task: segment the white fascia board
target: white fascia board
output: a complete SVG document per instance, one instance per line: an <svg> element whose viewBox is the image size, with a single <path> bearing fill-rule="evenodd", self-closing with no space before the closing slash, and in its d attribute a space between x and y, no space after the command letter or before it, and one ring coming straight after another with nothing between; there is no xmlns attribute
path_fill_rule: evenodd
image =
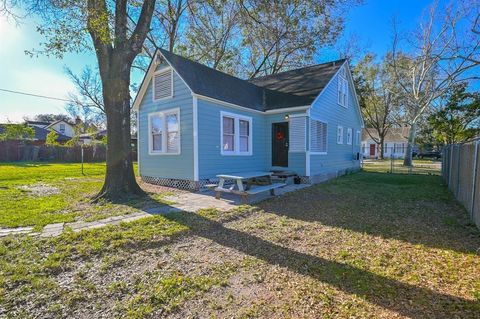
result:
<svg viewBox="0 0 480 319"><path fill-rule="evenodd" d="M306 105L308 106L302 106L294 107L284 108L269 110L268 110L263 113L270 114L275 114L289 112L304 111L309 109L310 107L310 105Z"/></svg>

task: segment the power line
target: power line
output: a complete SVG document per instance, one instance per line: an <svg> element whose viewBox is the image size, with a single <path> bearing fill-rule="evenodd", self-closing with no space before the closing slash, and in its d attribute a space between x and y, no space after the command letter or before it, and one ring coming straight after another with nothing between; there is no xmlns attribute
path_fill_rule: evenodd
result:
<svg viewBox="0 0 480 319"><path fill-rule="evenodd" d="M91 106L95 106L94 104L88 103L84 104L77 101L66 99L48 96L36 94L25 92L18 91L1 88L0 87L0 91L17 94L35 97L40 98L48 99L52 100L56 100L60 101L73 103L83 105Z"/></svg>
<svg viewBox="0 0 480 319"><path fill-rule="evenodd" d="M48 96L41 95L30 93L18 91L11 90L0 88L0 91L17 94L30 96L42 98L54 100L57 100L67 102L74 102L74 101L66 99L59 98Z"/></svg>

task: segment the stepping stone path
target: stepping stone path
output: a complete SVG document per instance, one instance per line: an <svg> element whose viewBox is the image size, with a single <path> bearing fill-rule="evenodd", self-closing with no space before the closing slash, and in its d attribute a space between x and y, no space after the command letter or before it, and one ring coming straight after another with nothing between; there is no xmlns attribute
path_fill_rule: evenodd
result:
<svg viewBox="0 0 480 319"><path fill-rule="evenodd" d="M9 235L24 234L46 238L47 237L55 237L61 234L67 226L75 232L84 230L104 227L110 225L117 225L123 222L129 222L150 216L182 211L190 212L194 213L202 209L214 208L221 211L228 211L240 205L240 200L238 196L230 194L225 194L221 200L216 200L212 191L201 193L183 193L166 197L165 199L176 204L160 206L146 209L141 211L125 215L114 216L92 222L80 221L68 223L58 223L46 225L40 234L33 232L33 227L4 228L0 228L0 237L4 237ZM276 191L280 195L310 186L305 184L298 185L289 185ZM250 203L254 203L267 198L271 197L267 192L264 194L260 194L250 199Z"/></svg>
<svg viewBox="0 0 480 319"><path fill-rule="evenodd" d="M12 234L24 234L29 233L33 231L33 227L20 227L16 228L12 228L0 229L0 237L3 237Z"/></svg>

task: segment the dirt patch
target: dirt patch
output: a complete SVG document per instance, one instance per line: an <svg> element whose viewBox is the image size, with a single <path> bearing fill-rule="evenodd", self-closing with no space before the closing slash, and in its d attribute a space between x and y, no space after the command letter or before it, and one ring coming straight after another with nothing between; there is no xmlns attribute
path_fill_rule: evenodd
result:
<svg viewBox="0 0 480 319"><path fill-rule="evenodd" d="M19 186L18 189L28 193L29 195L38 197L59 194L60 190L56 187L43 183L35 183L37 184Z"/></svg>

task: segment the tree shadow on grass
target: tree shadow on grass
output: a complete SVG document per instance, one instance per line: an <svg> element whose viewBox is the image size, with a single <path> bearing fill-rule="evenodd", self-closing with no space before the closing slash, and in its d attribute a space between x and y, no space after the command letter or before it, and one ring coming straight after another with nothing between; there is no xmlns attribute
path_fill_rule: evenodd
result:
<svg viewBox="0 0 480 319"><path fill-rule="evenodd" d="M223 246L235 249L246 254L260 259L270 264L284 267L299 274L311 277L315 280L334 286L347 293L357 295L372 303L411 318L475 318L480 312L480 302L469 300L459 297L441 293L426 288L404 283L351 266L293 250L265 240L247 233L225 227L222 223L193 213L183 212L166 214L165 218L189 227L187 234L206 238Z"/></svg>
<svg viewBox="0 0 480 319"><path fill-rule="evenodd" d="M255 205L266 212L308 222L317 222L324 225L346 229L381 237L396 239L414 244L418 244L465 253L475 253L480 247L480 233L469 220L467 214L441 183L440 177L432 176L415 176L372 173L360 173L349 176L342 177L329 183L312 187L277 198L259 203Z"/></svg>

